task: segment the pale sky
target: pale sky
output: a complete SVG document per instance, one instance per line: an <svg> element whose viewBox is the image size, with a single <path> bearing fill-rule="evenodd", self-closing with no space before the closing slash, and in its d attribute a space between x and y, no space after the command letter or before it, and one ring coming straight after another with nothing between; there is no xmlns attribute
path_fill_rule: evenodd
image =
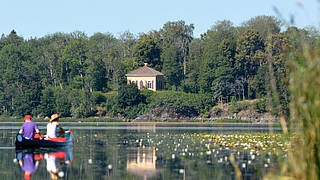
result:
<svg viewBox="0 0 320 180"><path fill-rule="evenodd" d="M291 0L111 0L12 0L1 0L0 7L0 34L8 35L12 29L16 30L19 35L27 39L31 37L35 37L39 38L49 34L60 32L68 33L76 31L81 31L90 36L97 32L114 34L117 37L121 33L128 30L136 35L139 33L146 33L152 30L159 30L166 22L171 21L183 20L188 24L195 24L194 36L197 37L208 30L218 21L229 20L237 26L253 17L260 15L277 16L274 10L274 6L278 9L284 19L289 20L291 15L295 17L295 25L301 28L312 25L319 29L320 7L320 0L304 0L299 1Z"/></svg>

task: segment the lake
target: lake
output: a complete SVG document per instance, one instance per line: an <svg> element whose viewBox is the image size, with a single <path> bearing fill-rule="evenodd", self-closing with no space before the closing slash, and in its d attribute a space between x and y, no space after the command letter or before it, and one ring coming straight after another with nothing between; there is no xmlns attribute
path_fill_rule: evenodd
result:
<svg viewBox="0 0 320 180"><path fill-rule="evenodd" d="M286 158L285 147L281 152L270 144L277 144L283 147L283 142L276 142L281 134L281 127L277 124L204 123L61 123L65 129L71 129L74 137L73 148L47 149L32 149L16 150L14 146L15 136L22 123L0 123L0 179L22 179L31 177L31 179L137 179L234 179L239 176L243 179L262 179L265 174L279 167L278 162ZM42 135L45 131L45 123L38 123Z"/></svg>

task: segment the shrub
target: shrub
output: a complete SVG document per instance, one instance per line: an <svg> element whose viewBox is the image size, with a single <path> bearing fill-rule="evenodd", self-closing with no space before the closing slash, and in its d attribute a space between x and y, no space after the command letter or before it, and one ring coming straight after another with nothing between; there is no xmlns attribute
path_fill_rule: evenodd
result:
<svg viewBox="0 0 320 180"><path fill-rule="evenodd" d="M93 91L92 94L92 99L94 104L100 104L106 102L107 97L106 99L106 97L102 92L98 91Z"/></svg>
<svg viewBox="0 0 320 180"><path fill-rule="evenodd" d="M214 107L213 110L213 114L215 115L219 115L222 111L222 109L218 107Z"/></svg>
<svg viewBox="0 0 320 180"><path fill-rule="evenodd" d="M196 94L188 93L173 91L165 91L167 92L156 93L151 99L151 101L149 105L149 108L156 108L160 107L164 108L167 112L175 113L190 117L195 116L197 116L208 111L209 107L213 106L214 102L210 95L204 94Z"/></svg>
<svg viewBox="0 0 320 180"><path fill-rule="evenodd" d="M254 102L253 107L256 112L261 113L267 112L267 105L266 100L267 99L264 98L260 99Z"/></svg>
<svg viewBox="0 0 320 180"><path fill-rule="evenodd" d="M245 101L241 102L237 101L235 97L232 97L231 100L230 104L231 112L234 113L238 113L243 110L246 110L247 108L247 103Z"/></svg>

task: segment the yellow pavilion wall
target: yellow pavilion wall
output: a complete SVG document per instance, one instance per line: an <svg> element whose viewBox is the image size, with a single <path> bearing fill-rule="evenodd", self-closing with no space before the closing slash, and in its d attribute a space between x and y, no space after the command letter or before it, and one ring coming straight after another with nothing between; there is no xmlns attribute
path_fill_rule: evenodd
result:
<svg viewBox="0 0 320 180"><path fill-rule="evenodd" d="M136 85L137 84L139 90L140 88L140 83L141 79L143 81L143 85L145 89L147 86L147 82L149 81L153 82L152 81L154 82L153 88L147 88L150 90L156 91L157 84L156 77L127 77L127 82L128 84L133 81L135 81Z"/></svg>

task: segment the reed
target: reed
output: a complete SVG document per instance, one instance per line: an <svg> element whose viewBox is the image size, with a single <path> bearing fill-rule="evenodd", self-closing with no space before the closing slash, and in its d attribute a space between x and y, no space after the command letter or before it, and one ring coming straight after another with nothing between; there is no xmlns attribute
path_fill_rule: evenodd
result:
<svg viewBox="0 0 320 180"><path fill-rule="evenodd" d="M290 103L291 120L294 124L293 128L297 129L297 134L299 138L292 140L292 145L295 147L293 152L289 154L289 160L292 168L290 173L296 178L301 179L320 179L320 49L316 47L312 47L304 44L302 51L301 57L292 59L290 69L291 72L290 77L291 105Z"/></svg>
<svg viewBox="0 0 320 180"><path fill-rule="evenodd" d="M280 174L281 179L300 179L305 180L314 179L320 179L320 48L302 43L300 49L292 52L289 58L290 82L289 88L291 97L290 108L290 124L289 139L291 146L288 152L288 162L283 164Z"/></svg>

